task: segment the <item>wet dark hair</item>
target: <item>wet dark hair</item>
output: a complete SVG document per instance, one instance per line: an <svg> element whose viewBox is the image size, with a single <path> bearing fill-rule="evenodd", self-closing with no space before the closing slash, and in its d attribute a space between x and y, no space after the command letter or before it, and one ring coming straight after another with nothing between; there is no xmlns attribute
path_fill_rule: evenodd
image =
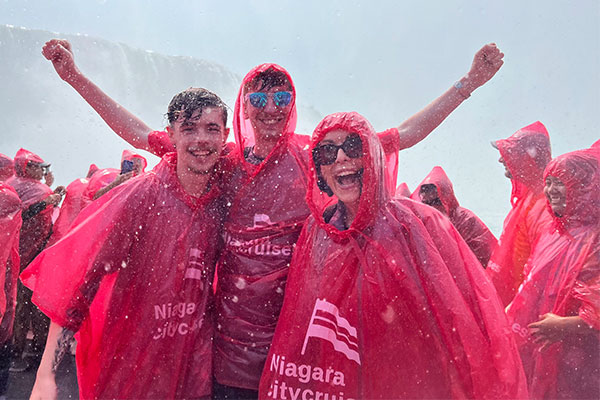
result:
<svg viewBox="0 0 600 400"><path fill-rule="evenodd" d="M322 174L320 165L315 165L315 170L317 178L317 185L320 190L325 193L331 198L334 194L332 190L326 182Z"/></svg>
<svg viewBox="0 0 600 400"><path fill-rule="evenodd" d="M227 105L215 93L203 88L189 88L175 95L169 104L166 116L171 125L181 117L185 120L190 118L197 109L201 114L203 110L208 107L212 107L221 109L223 118L224 125L226 125L227 119Z"/></svg>
<svg viewBox="0 0 600 400"><path fill-rule="evenodd" d="M292 86L287 76L284 72L272 69L268 69L260 73L255 76L250 82L246 84L245 89L246 93L251 90L262 91L267 90L273 87L278 86L287 86L291 91Z"/></svg>

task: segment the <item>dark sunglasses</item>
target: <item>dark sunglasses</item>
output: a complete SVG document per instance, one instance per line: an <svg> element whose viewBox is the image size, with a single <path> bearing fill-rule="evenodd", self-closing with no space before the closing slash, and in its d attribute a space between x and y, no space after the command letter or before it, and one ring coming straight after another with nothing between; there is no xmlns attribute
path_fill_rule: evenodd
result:
<svg viewBox="0 0 600 400"><path fill-rule="evenodd" d="M342 145L329 144L325 144L317 146L312 150L312 155L315 165L331 165L336 161L339 149L342 149L347 156L351 158L358 158L362 157L362 140L358 135L352 134L346 138Z"/></svg>
<svg viewBox="0 0 600 400"><path fill-rule="evenodd" d="M278 107L284 107L291 103L292 97L292 93L288 91L281 91L273 93L256 92L247 94L248 99L251 105L256 108L263 108L267 105L268 97L271 97L274 103Z"/></svg>

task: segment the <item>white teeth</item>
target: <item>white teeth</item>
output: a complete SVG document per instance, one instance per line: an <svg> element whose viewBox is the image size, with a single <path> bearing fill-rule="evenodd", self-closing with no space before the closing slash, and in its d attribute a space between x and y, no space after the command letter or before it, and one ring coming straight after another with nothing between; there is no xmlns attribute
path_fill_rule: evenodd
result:
<svg viewBox="0 0 600 400"><path fill-rule="evenodd" d="M209 150L195 150L191 149L187 151L195 156L207 156L211 154L213 152Z"/></svg>
<svg viewBox="0 0 600 400"><path fill-rule="evenodd" d="M344 171L339 174L337 174L337 177L342 177L355 174L357 172L355 171Z"/></svg>

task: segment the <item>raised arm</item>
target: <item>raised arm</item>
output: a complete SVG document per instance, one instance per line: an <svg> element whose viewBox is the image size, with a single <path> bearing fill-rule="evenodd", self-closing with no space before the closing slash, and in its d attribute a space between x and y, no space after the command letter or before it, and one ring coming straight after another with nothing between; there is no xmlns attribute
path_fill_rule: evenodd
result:
<svg viewBox="0 0 600 400"><path fill-rule="evenodd" d="M492 43L484 46L475 54L471 68L466 75L444 93L420 111L405 121L398 127L399 135L399 150L411 147L418 143L426 137L437 127L466 99L470 96L473 91L484 84L493 77L503 64L503 53Z"/></svg>
<svg viewBox="0 0 600 400"><path fill-rule="evenodd" d="M148 136L152 129L141 120L117 103L84 75L80 71L75 63L70 44L67 40L52 39L43 46L42 51L43 56L51 61L58 75L78 92L91 107L95 110L114 132L137 149L150 151Z"/></svg>

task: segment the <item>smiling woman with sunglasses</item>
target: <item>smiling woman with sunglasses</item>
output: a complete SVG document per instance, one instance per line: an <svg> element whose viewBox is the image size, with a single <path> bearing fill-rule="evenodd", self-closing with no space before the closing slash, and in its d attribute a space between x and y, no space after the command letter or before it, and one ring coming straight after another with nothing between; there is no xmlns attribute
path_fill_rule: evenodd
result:
<svg viewBox="0 0 600 400"><path fill-rule="evenodd" d="M331 217L337 212L338 216L332 223L339 229L344 230L352 223L358 209L362 189L363 163L362 157L363 153L362 141L359 135L342 130L334 130L327 133L319 144L313 148L312 154L316 172L319 177L319 188L330 195L335 194L339 201L337 206L329 209L325 218L326 222L330 222Z"/></svg>
<svg viewBox="0 0 600 400"><path fill-rule="evenodd" d="M357 113L341 113L328 116L317 126L312 139L312 173L309 179L308 204L311 210L295 249L288 277L284 303L260 384L259 397L264 399L307 398L384 399L397 398L527 398L526 386L514 340L506 333L508 328L503 310L477 260L451 224L436 210L408 199L392 199L385 185L385 161L381 145L369 122Z"/></svg>

